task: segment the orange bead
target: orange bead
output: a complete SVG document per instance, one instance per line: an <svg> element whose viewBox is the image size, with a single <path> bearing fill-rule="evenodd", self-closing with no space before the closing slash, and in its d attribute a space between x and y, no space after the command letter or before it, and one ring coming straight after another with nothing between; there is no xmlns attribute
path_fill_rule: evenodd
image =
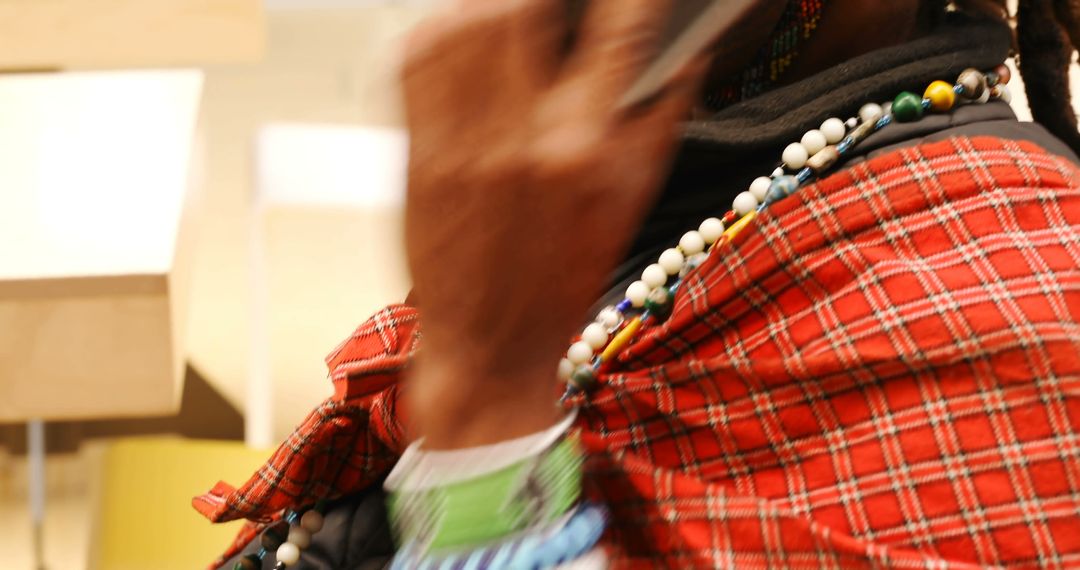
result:
<svg viewBox="0 0 1080 570"><path fill-rule="evenodd" d="M1011 71L1009 67L1005 65L1000 65L994 69L994 73L998 75L998 84L1008 84L1011 79Z"/></svg>
<svg viewBox="0 0 1080 570"><path fill-rule="evenodd" d="M935 111L940 112L946 112L952 109L955 103L956 95L952 85L946 82L938 80L929 85L924 94L924 99L930 100L930 108Z"/></svg>

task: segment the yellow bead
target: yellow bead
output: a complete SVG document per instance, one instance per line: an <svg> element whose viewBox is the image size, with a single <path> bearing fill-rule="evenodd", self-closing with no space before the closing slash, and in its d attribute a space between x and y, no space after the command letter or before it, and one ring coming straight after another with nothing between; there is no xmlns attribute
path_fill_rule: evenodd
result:
<svg viewBox="0 0 1080 570"><path fill-rule="evenodd" d="M725 232L723 237L728 241L732 240L756 218L757 214L757 210L752 210L737 221L729 228Z"/></svg>
<svg viewBox="0 0 1080 570"><path fill-rule="evenodd" d="M938 80L929 85L924 94L924 98L929 100L931 109L938 112L945 112L951 110L955 104L956 96L953 86L946 82Z"/></svg>
<svg viewBox="0 0 1080 570"><path fill-rule="evenodd" d="M616 358L619 354L633 339L642 326L642 320L640 316L628 322L623 329L609 344L603 352L601 356L601 361L608 362Z"/></svg>

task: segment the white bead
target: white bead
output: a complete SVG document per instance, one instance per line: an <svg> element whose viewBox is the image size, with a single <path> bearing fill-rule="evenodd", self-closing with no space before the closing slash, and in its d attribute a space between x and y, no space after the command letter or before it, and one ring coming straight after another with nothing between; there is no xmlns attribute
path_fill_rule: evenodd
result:
<svg viewBox="0 0 1080 570"><path fill-rule="evenodd" d="M712 244L719 240L725 230L723 222L718 218L713 217L703 221L699 227L699 232L707 244Z"/></svg>
<svg viewBox="0 0 1080 570"><path fill-rule="evenodd" d="M851 117L844 123L848 130L856 128L858 125L858 119L854 117Z"/></svg>
<svg viewBox="0 0 1080 570"><path fill-rule="evenodd" d="M598 314L596 321L604 326L609 331L620 325L623 319L619 311L613 307L608 306Z"/></svg>
<svg viewBox="0 0 1080 570"><path fill-rule="evenodd" d="M311 542L311 533L297 524L290 527L287 541L295 545L301 549L307 548Z"/></svg>
<svg viewBox="0 0 1080 570"><path fill-rule="evenodd" d="M676 275L682 269L685 259L682 253L676 249L672 248L663 252L659 259L659 263L669 275ZM644 305L644 299L641 304Z"/></svg>
<svg viewBox="0 0 1080 570"><path fill-rule="evenodd" d="M811 130L804 134L801 140L801 143L811 157L826 147L828 143L824 134L819 130Z"/></svg>
<svg viewBox="0 0 1080 570"><path fill-rule="evenodd" d="M567 357L574 365L586 364L593 358L593 349L588 343L583 340L571 345L567 352Z"/></svg>
<svg viewBox="0 0 1080 570"><path fill-rule="evenodd" d="M859 118L861 122L866 123L870 122L875 123L883 117L883 110L881 106L875 103L866 103L859 111Z"/></svg>
<svg viewBox="0 0 1080 570"><path fill-rule="evenodd" d="M782 167L778 167L772 172L771 177L773 178L777 178L784 175L784 171Z"/></svg>
<svg viewBox="0 0 1080 570"><path fill-rule="evenodd" d="M651 289L644 281L636 281L628 287L626 294L626 298L631 301L631 304L635 307L639 308L644 306L647 297Z"/></svg>
<svg viewBox="0 0 1080 570"><path fill-rule="evenodd" d="M742 192L734 200L732 208L734 209L740 218L758 207L758 200L749 192Z"/></svg>
<svg viewBox="0 0 1080 570"><path fill-rule="evenodd" d="M668 276L667 272L658 264L655 263L648 266L643 272L641 278L650 288L655 288L663 285L667 282Z"/></svg>
<svg viewBox="0 0 1080 570"><path fill-rule="evenodd" d="M691 256L703 252L706 245L704 239L698 231L689 231L683 235L679 242L679 246L686 257L687 256Z"/></svg>
<svg viewBox="0 0 1080 570"><path fill-rule="evenodd" d="M800 143L792 143L785 148L782 155L782 161L790 170L797 170L802 168L806 163L809 158L809 153L805 147Z"/></svg>
<svg viewBox="0 0 1080 570"><path fill-rule="evenodd" d="M562 358L559 362L557 369L557 376L560 380L565 381L569 380L574 370L574 365L568 358Z"/></svg>
<svg viewBox="0 0 1080 570"><path fill-rule="evenodd" d="M983 90L983 92L978 99L975 100L975 103L980 104L984 104L988 102L990 98L991 94L991 89L987 88Z"/></svg>
<svg viewBox="0 0 1080 570"><path fill-rule="evenodd" d="M602 349L607 344L608 338L608 334L604 326L598 323L592 323L585 328L582 334L582 340L588 344L594 351Z"/></svg>
<svg viewBox="0 0 1080 570"><path fill-rule="evenodd" d="M846 135L846 128L844 123L841 119L835 118L830 118L823 123L820 129L824 135L828 144L838 144Z"/></svg>
<svg viewBox="0 0 1080 570"><path fill-rule="evenodd" d="M760 202L764 201L768 191L773 181L768 177L759 177L752 182L748 191Z"/></svg>
<svg viewBox="0 0 1080 570"><path fill-rule="evenodd" d="M276 557L277 561L283 563L287 566L295 564L300 560L300 549L292 543L286 542L279 547L276 552Z"/></svg>
<svg viewBox="0 0 1080 570"><path fill-rule="evenodd" d="M302 515L300 523L303 528L313 534L319 532L323 527L324 519L322 514L315 510L309 510Z"/></svg>

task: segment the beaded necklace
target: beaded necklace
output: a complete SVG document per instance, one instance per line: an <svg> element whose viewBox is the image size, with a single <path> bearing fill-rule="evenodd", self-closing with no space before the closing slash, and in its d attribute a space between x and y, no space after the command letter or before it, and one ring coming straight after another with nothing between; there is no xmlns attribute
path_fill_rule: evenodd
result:
<svg viewBox="0 0 1080 570"><path fill-rule="evenodd" d="M621 303L604 308L577 338L558 365L558 376L569 384L563 399L589 391L596 386L598 373L621 354L643 331L664 321L670 315L678 288L687 274L702 263L713 250L735 238L762 210L796 192L799 187L827 172L871 134L895 122L915 122L926 112L949 112L957 103L982 104L992 99L1012 101L1007 85L1012 75L1007 67L1001 65L986 74L970 68L961 73L954 85L940 80L929 84L922 97L906 91L884 105L865 104L856 116L846 121L831 117L783 150L780 164L769 177L760 177L734 199L731 209L722 216L705 219L696 230L684 233L677 246L665 250L656 262L645 268L640 279L629 286ZM587 551L598 539L604 516L602 509L583 502L564 529L545 538L533 536L500 543L478 551L486 561L493 556L508 560L522 556L538 567L549 567ZM274 570L284 570L297 564L315 534L323 527L325 504L321 502L305 512L288 511L283 519L263 530L258 553L245 556L234 565L232 570L258 570L271 551L277 556Z"/></svg>
<svg viewBox="0 0 1080 570"><path fill-rule="evenodd" d="M722 216L705 219L697 229L684 234L677 245L664 251L656 262L645 268L640 279L630 284L621 302L603 309L572 344L557 368L557 376L568 384L563 400L596 387L598 372L614 360L647 328L663 322L671 314L676 293L685 276L704 261L712 250L732 240L762 212L774 203L796 192L799 187L827 172L870 135L895 122L916 122L927 112L948 112L958 103L983 104L992 99L1012 101L1007 85L1012 73L1002 64L987 74L970 68L962 72L954 84L934 80L921 97L906 90L884 105L870 103L863 106L857 116L844 121L838 118L827 118L819 129L809 130L800 140L789 145L783 151L780 164L769 177L759 177L752 182L748 189L735 197L731 209Z"/></svg>

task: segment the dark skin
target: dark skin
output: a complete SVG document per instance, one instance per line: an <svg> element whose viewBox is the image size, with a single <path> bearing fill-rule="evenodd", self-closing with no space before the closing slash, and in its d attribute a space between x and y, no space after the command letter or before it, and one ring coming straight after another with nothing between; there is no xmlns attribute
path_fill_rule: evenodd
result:
<svg viewBox="0 0 1080 570"><path fill-rule="evenodd" d="M615 103L645 66L668 0L591 0L572 52L565 53L564 0L459 0L458 11L427 21L411 39L402 76L411 141L406 223L406 247L424 327L424 347L408 379L406 399L414 437L424 437L427 449L457 449L496 442L546 429L558 420L554 368L585 313L600 292L669 171L677 139L677 125L695 105L706 77L724 77L744 67L775 26L784 6L783 0L758 0L732 32L719 39L715 52L689 64L651 106L629 113L616 111ZM920 29L919 0L830 0L817 33L807 44L789 79L798 79L867 51L905 41Z"/></svg>

